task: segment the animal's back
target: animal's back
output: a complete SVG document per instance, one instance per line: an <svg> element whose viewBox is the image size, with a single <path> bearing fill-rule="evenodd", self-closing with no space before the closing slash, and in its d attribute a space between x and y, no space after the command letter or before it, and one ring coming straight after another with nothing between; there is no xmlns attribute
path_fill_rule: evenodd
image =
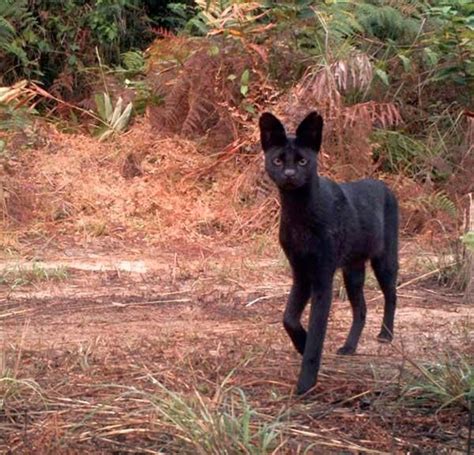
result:
<svg viewBox="0 0 474 455"><path fill-rule="evenodd" d="M347 261L373 258L384 254L391 243L396 240L398 229L398 210L396 198L390 190L382 181L370 179L357 180L359 181L343 183L339 185L344 195L348 205L348 214L343 222L349 224L346 239L346 257Z"/></svg>

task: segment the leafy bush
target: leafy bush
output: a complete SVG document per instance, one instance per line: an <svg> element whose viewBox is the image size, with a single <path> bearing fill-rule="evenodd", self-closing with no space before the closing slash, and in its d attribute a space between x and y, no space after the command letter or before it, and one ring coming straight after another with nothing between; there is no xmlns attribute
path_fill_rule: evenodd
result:
<svg viewBox="0 0 474 455"><path fill-rule="evenodd" d="M436 27L430 34L425 41L428 46L425 51L431 64L436 67L433 76L434 81L449 80L461 85L466 85L474 83L474 10L471 0L438 0L431 3L426 10L426 16L434 21Z"/></svg>
<svg viewBox="0 0 474 455"><path fill-rule="evenodd" d="M92 2L69 0L59 3L54 0L43 0L36 2L25 0L4 0L0 6L0 60L1 64L0 81L8 84L22 77L39 79L48 87L56 81L56 90L72 93L84 77L83 72L85 68L95 65L97 61L97 53L109 64L119 64L121 53L131 48L145 46L152 36L149 26L149 19L145 14L143 2L136 0L96 0Z"/></svg>
<svg viewBox="0 0 474 455"><path fill-rule="evenodd" d="M12 83L18 79L24 77L36 77L40 75L39 66L37 58L32 50L35 48L44 52L51 50L47 43L40 38L41 31L38 20L28 8L27 1L23 0L16 1L12 0L5 0L0 3L0 85Z"/></svg>

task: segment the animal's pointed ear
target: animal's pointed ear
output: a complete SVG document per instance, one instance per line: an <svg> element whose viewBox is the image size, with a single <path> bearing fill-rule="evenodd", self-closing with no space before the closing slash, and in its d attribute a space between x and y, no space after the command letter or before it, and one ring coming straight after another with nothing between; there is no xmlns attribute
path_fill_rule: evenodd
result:
<svg viewBox="0 0 474 455"><path fill-rule="evenodd" d="M283 146L287 143L287 139L284 127L280 121L276 117L270 113L266 112L261 115L259 122L261 141L262 148L265 152L272 147L279 146Z"/></svg>
<svg viewBox="0 0 474 455"><path fill-rule="evenodd" d="M319 152L322 140L323 119L315 110L305 117L305 119L301 122L296 131L296 144L303 147L309 148L315 151L315 152Z"/></svg>

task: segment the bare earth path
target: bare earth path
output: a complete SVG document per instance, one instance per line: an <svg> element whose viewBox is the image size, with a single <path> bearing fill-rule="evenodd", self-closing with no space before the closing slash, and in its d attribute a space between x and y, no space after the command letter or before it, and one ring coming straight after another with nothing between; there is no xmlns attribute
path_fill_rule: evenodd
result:
<svg viewBox="0 0 474 455"><path fill-rule="evenodd" d="M467 443L467 414L461 407L448 407L436 413L435 403L416 402L416 394L409 392L410 379L417 377L417 365L439 362L448 353L457 352L472 359L473 334L472 307L461 304L460 296L421 281L400 289L396 341L393 345L379 345L375 340L381 320L382 307L379 292L369 279L366 295L369 307L368 320L357 356L341 357L334 355L350 328L350 309L337 285L320 380L311 396L297 400L292 394L300 359L290 346L280 322L290 281L284 264L278 255L242 257L237 250L216 255L196 254L191 258L159 253L144 257L103 255L49 258L38 264L5 261L0 268L11 275L33 269L50 271L50 277L63 268L68 276L14 286L7 284L0 285L0 318L5 374L0 386L5 398L0 407L0 448L15 453L162 453L192 452L192 430L163 419L163 408L178 396L219 416L226 404L224 394L234 397L232 388L241 389L254 412L255 425L278 420L275 447L278 453L303 453L309 446L309 453L462 453ZM417 274L413 270L402 278L405 282ZM160 393L166 397L165 403L154 399Z"/></svg>

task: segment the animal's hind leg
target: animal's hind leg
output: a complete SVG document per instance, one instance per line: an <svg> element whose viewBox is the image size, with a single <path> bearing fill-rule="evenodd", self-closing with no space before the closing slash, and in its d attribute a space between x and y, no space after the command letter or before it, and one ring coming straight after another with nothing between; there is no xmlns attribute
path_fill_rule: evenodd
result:
<svg viewBox="0 0 474 455"><path fill-rule="evenodd" d="M384 295L385 303L383 321L381 330L377 338L381 342L391 342L393 338L394 323L394 319L396 307L396 288L398 265L397 257L391 258L388 255L372 259L371 264L378 282Z"/></svg>
<svg viewBox="0 0 474 455"><path fill-rule="evenodd" d="M352 309L353 317L351 328L345 343L342 347L338 349L337 353L341 355L349 355L355 353L359 340L360 336L365 324L366 314L366 305L363 292L363 288L365 279L365 264L363 263L356 266L346 267L343 270L343 276L345 285Z"/></svg>

